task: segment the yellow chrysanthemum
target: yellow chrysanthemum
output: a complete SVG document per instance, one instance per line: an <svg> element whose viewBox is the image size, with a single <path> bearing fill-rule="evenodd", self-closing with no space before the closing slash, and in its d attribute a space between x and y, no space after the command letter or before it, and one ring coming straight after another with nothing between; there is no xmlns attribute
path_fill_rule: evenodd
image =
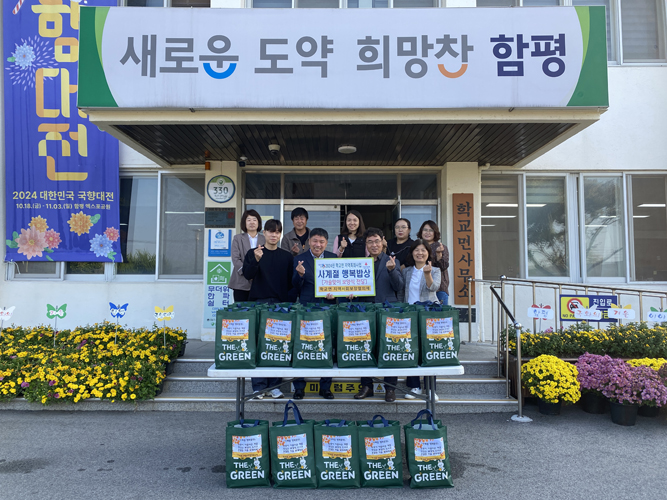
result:
<svg viewBox="0 0 667 500"><path fill-rule="evenodd" d="M30 227L37 230L41 232L45 232L48 228L47 220L41 217L42 216L32 217L30 224L29 222L29 227Z"/></svg>
<svg viewBox="0 0 667 500"><path fill-rule="evenodd" d="M93 224L90 216L85 214L82 211L77 214L72 213L68 223L70 226L70 231L77 233L78 237L85 233L89 233L89 231Z"/></svg>

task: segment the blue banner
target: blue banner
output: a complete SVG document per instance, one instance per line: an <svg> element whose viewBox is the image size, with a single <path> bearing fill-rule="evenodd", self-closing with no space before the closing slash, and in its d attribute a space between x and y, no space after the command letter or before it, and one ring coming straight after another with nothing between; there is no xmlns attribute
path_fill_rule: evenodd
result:
<svg viewBox="0 0 667 500"><path fill-rule="evenodd" d="M121 262L119 222L119 172L118 141L89 122L86 114L77 109L79 2L72 0L3 0L5 152L6 158L6 261L78 261ZM116 0L85 0L85 4L91 6L116 6Z"/></svg>

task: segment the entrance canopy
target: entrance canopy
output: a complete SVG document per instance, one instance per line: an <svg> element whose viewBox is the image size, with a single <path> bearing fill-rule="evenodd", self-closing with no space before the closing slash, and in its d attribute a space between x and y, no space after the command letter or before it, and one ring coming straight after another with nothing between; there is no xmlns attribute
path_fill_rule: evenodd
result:
<svg viewBox="0 0 667 500"><path fill-rule="evenodd" d="M435 166L454 161L520 167L596 121L608 105L605 20L603 7L570 7L527 9L195 9L143 9L82 7L81 19L78 106L89 114L90 120L163 166L199 164L209 160L238 160L245 156L252 165L298 165ZM338 152L343 145L355 145L356 153L347 155ZM270 154L269 144L280 145L280 153Z"/></svg>

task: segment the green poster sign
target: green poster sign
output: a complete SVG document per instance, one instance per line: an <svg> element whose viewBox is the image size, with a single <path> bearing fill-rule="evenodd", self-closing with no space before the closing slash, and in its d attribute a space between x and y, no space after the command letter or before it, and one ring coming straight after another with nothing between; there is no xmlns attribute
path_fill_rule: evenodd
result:
<svg viewBox="0 0 667 500"><path fill-rule="evenodd" d="M229 283L232 270L232 262L209 261L207 264L207 270L206 281L207 285L214 285L227 286Z"/></svg>

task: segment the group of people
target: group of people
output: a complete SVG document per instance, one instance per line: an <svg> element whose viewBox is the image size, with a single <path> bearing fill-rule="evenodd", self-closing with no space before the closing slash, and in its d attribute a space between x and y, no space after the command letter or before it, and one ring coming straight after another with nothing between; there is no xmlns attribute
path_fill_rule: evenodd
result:
<svg viewBox="0 0 667 500"><path fill-rule="evenodd" d="M306 208L296 207L291 214L293 229L281 239L283 228L280 220L272 219L265 222L263 233L261 216L254 210L244 211L241 220L242 233L235 236L232 243L233 271L229 286L233 290L235 302L252 301L262 303L297 302L304 304L319 302L334 304L339 300L382 303L387 302L404 302L411 303L426 301L448 303L448 284L449 251L441 241L439 228L433 220L427 220L422 224L414 240L410 238L411 226L409 219L401 218L396 221L394 228L395 237L387 242L381 229L371 227L366 229L361 214L353 209L346 215L344 227L333 243L334 252L326 251L330 234L323 228L307 228L308 214ZM374 259L376 296L335 298L330 293L325 299L315 298L315 258L348 258L369 257ZM257 398L262 399L266 393L275 399L284 396L277 386L282 382L279 378L252 378L252 386ZM372 379L363 377L355 400L373 396ZM392 402L396 399L394 387L397 383L397 377L385 377L385 401ZM407 377L407 386L412 390L405 397L413 400L421 392L420 377ZM319 395L326 399L334 399L331 389L332 378L321 378ZM304 399L306 383L304 379L294 379L294 399Z"/></svg>

